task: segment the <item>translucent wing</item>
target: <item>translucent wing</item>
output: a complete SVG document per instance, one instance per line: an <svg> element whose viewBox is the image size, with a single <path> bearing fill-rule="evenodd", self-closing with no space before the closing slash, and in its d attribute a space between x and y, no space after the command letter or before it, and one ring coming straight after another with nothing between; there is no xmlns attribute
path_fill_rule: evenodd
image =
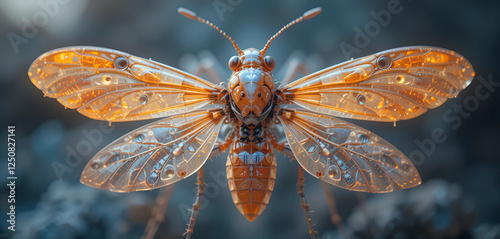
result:
<svg viewBox="0 0 500 239"><path fill-rule="evenodd" d="M80 182L93 187L120 192L126 192L147 190L171 184L191 175L204 165L216 142L220 128L225 118L219 110L205 111L200 110L188 114L169 117L137 129L116 140L96 154L86 166L82 174Z"/></svg>
<svg viewBox="0 0 500 239"><path fill-rule="evenodd" d="M393 146L373 133L354 125L329 116L312 113L302 110L290 110L279 116L288 142L296 159L303 168L312 175L330 184L349 190L380 193L417 186L422 182L416 169L408 158Z"/></svg>
<svg viewBox="0 0 500 239"><path fill-rule="evenodd" d="M46 96L56 99L66 107L77 110L84 115L94 119L110 121L125 121L146 119L162 117L191 111L213 102L217 98L217 94L221 89L207 81L174 68L118 51L104 48L90 47L69 47L50 51L42 55L33 62L28 73L33 84L43 91Z"/></svg>
<svg viewBox="0 0 500 239"><path fill-rule="evenodd" d="M470 84L475 73L471 65L464 57L450 50L432 47L417 47L399 48L385 51L366 57L350 61L313 73L287 85L282 89L288 101L313 111L339 117L377 121L394 121L413 118L422 114L428 109L437 107L445 102L449 98L455 97L459 92Z"/></svg>

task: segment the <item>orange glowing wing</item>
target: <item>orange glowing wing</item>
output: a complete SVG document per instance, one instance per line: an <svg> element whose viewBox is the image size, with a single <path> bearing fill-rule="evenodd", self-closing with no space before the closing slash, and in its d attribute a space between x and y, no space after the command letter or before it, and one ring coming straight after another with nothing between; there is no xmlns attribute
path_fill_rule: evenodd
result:
<svg viewBox="0 0 500 239"><path fill-rule="evenodd" d="M221 89L213 84L200 78L171 67L122 52L105 48L91 47L69 47L50 51L37 58L32 64L28 73L33 84L39 88L48 97L55 98L66 107L77 110L84 115L90 118L114 122L158 118L191 111L213 102L217 99L217 95Z"/></svg>
<svg viewBox="0 0 500 239"><path fill-rule="evenodd" d="M173 116L139 128L121 137L103 149L94 156L85 167L80 180L84 184L94 187L119 192L127 192L148 190L168 185L187 177L198 171L207 160L216 142L220 128L225 118L220 110L199 110L183 115Z"/></svg>
<svg viewBox="0 0 500 239"><path fill-rule="evenodd" d="M440 48L430 47L405 47L385 51L366 57L349 61L335 66L330 67L309 75L289 84L282 88L288 102L301 106L309 110L334 116L357 119L377 121L395 121L413 118L444 103L449 98L454 97L471 82L475 73L470 63L462 56L452 51Z"/></svg>
<svg viewBox="0 0 500 239"><path fill-rule="evenodd" d="M377 193L389 192L395 190L413 187L419 185L421 181L417 170L408 158L396 148L378 136L364 129L336 118L301 110L284 110L284 114L278 117L282 124L289 145L296 159L303 168L312 175L330 184L350 190Z"/></svg>

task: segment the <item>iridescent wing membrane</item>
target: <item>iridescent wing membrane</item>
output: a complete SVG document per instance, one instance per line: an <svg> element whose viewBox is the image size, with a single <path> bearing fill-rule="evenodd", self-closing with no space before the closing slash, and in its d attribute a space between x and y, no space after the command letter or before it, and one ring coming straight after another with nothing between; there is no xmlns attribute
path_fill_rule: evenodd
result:
<svg viewBox="0 0 500 239"><path fill-rule="evenodd" d="M94 47L69 47L50 51L42 55L33 62L28 73L33 84L39 88L48 97L55 98L66 107L77 110L84 115L93 119L104 120L112 122L148 119L168 116L188 112L212 103L221 89L213 84L198 77L159 63L130 55L126 53L110 49Z"/></svg>
<svg viewBox="0 0 500 239"><path fill-rule="evenodd" d="M220 128L226 116L222 115L220 110L199 110L188 114L173 116L139 128L123 136L103 149L95 155L87 165L82 173L81 182L93 187L120 192L126 192L148 190L168 185L187 177L199 170L208 158L216 142Z"/></svg>
<svg viewBox="0 0 500 239"><path fill-rule="evenodd" d="M222 89L207 81L174 68L118 51L94 47L71 47L58 49L45 53L34 61L28 73L33 83L49 97L55 98L66 107L77 110L84 115L94 119L105 120L110 122L139 120L171 116L133 131L107 146L91 159L82 174L81 182L90 186L120 192L127 192L152 189L173 183L194 173L205 163L215 144L224 117L219 104L215 104ZM211 109L194 111L210 104Z"/></svg>
<svg viewBox="0 0 500 239"><path fill-rule="evenodd" d="M320 114L297 109L283 109L282 115L278 117L282 124L289 145L295 157L301 166L312 175L334 185L351 190L381 193L415 186L421 183L418 172L409 159L392 145L369 131L327 115L356 119L378 121L395 121L413 118L444 103L449 98L454 97L471 82L475 73L470 63L460 55L452 51L431 47L404 47L390 50L330 67L304 77L281 88L287 103L291 103Z"/></svg>
<svg viewBox="0 0 500 239"><path fill-rule="evenodd" d="M419 185L421 181L417 170L406 156L393 146L373 133L364 129L333 117L297 109L283 112L285 113L278 117L282 124L289 145L295 157L301 166L312 175L326 182L339 187L351 190L381 193L415 186Z"/></svg>
<svg viewBox="0 0 500 239"><path fill-rule="evenodd" d="M301 106L309 110L338 117L376 121L395 121L413 118L422 114L428 109L437 107L445 102L449 98L455 97L459 92L470 84L475 73L470 63L462 56L452 51L440 48L419 46L392 49L362 58L353 60L313 73L287 85L282 88L287 100L291 103Z"/></svg>

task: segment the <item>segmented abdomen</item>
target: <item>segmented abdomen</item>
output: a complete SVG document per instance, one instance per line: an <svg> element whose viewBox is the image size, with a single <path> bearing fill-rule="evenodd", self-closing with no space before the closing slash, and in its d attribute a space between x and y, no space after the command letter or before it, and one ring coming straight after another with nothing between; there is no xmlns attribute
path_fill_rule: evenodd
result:
<svg viewBox="0 0 500 239"><path fill-rule="evenodd" d="M249 221L253 221L256 217L260 215L269 202L271 194L273 190L276 176L276 161L270 144L266 141L245 143L238 140L231 147L227 162L227 175L229 187L234 203L238 209Z"/></svg>

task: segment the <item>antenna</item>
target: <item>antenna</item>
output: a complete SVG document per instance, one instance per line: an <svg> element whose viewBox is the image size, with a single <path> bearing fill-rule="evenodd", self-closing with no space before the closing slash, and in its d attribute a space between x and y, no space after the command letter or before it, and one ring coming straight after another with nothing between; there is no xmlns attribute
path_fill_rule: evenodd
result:
<svg viewBox="0 0 500 239"><path fill-rule="evenodd" d="M206 24L211 27L218 31L228 39L232 43L234 47L237 51L240 56L242 54L242 52L238 46L233 39L229 36L217 26L214 24L205 19L198 16L197 15L195 12L185 8L178 8L178 12L182 15L188 18L199 21L200 22Z"/></svg>
<svg viewBox="0 0 500 239"><path fill-rule="evenodd" d="M300 22L304 20L310 19L316 16L321 13L322 9L319 7L317 7L305 12L303 15L289 23L282 28L273 36L268 40L264 47L261 51L262 54L264 55L267 50L268 49L271 42L279 35L285 30L292 26L293 25Z"/></svg>

